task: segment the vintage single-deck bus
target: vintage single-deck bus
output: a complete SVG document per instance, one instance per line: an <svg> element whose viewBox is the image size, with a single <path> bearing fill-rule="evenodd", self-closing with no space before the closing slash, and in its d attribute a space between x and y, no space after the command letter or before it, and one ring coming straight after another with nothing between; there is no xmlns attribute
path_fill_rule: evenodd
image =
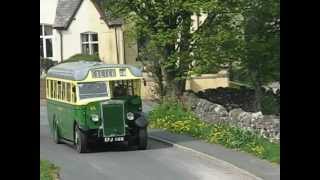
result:
<svg viewBox="0 0 320 180"><path fill-rule="evenodd" d="M55 143L59 143L63 140L72 141L80 154L88 150L88 145L92 143L111 143L125 141L130 145L135 145L140 149L146 149L147 145L147 128L148 122L142 112L142 103L140 93L142 74L141 70L129 65L114 65L97 62L92 62L80 61L78 62L63 63L49 69L46 79L46 93L48 113L48 118L50 131Z"/></svg>

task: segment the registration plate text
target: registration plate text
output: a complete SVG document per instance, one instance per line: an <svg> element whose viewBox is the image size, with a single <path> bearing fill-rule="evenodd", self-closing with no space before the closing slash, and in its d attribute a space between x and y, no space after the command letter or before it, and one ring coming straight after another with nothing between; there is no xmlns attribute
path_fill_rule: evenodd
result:
<svg viewBox="0 0 320 180"><path fill-rule="evenodd" d="M119 142L124 141L124 137L106 137L105 140L105 142Z"/></svg>

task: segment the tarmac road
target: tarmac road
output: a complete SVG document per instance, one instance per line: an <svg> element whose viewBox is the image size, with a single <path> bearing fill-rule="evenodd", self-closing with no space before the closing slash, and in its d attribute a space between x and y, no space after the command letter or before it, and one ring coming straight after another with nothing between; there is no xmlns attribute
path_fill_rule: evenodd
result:
<svg viewBox="0 0 320 180"><path fill-rule="evenodd" d="M187 151L156 141L149 139L149 146L147 150L137 150L134 148L128 148L119 146L112 148L107 146L94 148L91 153L82 154L78 154L70 144L54 144L52 139L49 137L48 128L47 115L45 103L41 102L40 127L40 159L47 159L51 161L61 168L60 175L61 180L139 180L227 180L252 180L257 178L250 175L245 172L230 166L223 164L217 161L200 156L192 152Z"/></svg>

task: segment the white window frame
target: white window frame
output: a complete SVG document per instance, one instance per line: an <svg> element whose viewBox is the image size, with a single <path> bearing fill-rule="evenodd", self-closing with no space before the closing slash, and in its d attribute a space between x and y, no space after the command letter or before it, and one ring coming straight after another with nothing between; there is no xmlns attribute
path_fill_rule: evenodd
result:
<svg viewBox="0 0 320 180"><path fill-rule="evenodd" d="M51 42L53 45L53 28L52 29L52 34L50 35L45 35L44 26L50 26L52 27L52 25L48 24L40 24L42 29L42 35L41 33L40 38L42 38L43 52L43 58L52 59L53 57L53 46L52 44L52 57L48 57L47 54L46 40L49 39L51 39Z"/></svg>
<svg viewBox="0 0 320 180"><path fill-rule="evenodd" d="M89 46L89 55L94 55L93 52L93 44L97 44L98 46L98 56L99 54L99 37L98 33L94 32L85 32L80 34L81 44L81 51L84 55L83 48L82 46L85 44L88 44ZM83 42L82 37L82 35L88 35L88 40L87 42ZM95 34L97 35L97 41L93 41L92 39L92 35Z"/></svg>

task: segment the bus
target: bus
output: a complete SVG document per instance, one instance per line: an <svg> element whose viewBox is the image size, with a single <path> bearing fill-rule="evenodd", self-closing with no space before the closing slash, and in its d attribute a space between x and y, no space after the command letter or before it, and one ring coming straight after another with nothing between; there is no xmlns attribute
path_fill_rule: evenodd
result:
<svg viewBox="0 0 320 180"><path fill-rule="evenodd" d="M63 141L67 141L72 142L79 153L84 153L88 151L89 145L99 143L114 144L117 142L126 142L130 145L136 146L142 150L146 149L148 137L147 130L148 122L142 110L141 89L142 71L134 66L122 64L107 64L100 62L95 62L79 61L59 64L49 69L46 78L46 93L48 117L50 133L55 143L59 144Z"/></svg>

